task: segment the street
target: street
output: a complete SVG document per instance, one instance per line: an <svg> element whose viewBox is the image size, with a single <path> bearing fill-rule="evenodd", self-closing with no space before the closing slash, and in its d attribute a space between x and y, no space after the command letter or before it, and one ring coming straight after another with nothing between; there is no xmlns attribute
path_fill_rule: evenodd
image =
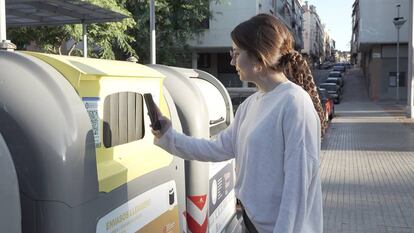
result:
<svg viewBox="0 0 414 233"><path fill-rule="evenodd" d="M405 106L392 103L383 103L373 102L369 100L362 73L359 69L350 69L345 76L344 98L340 104L335 105L336 116L331 123L322 144L321 163L321 173L324 207L324 232L329 233L403 233L414 232L414 121L409 119L405 118ZM326 77L325 72L319 70L314 73L317 82Z"/></svg>
<svg viewBox="0 0 414 233"><path fill-rule="evenodd" d="M313 74L316 85L320 85L319 84L324 82L325 81L327 77L329 72L332 70L330 69L325 69L327 70L319 69L313 69L312 71L312 75Z"/></svg>

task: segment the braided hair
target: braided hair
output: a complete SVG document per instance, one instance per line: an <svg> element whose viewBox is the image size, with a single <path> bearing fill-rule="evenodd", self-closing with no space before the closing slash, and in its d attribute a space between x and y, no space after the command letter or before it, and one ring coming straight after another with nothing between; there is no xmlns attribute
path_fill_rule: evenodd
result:
<svg viewBox="0 0 414 233"><path fill-rule="evenodd" d="M289 80L298 85L302 87L310 96L312 100L314 107L317 112L320 119L321 127L321 135L324 136L328 125L325 115L317 89L315 82L309 67L305 59L296 51L292 51L280 57L279 63L277 67L282 70L285 75Z"/></svg>

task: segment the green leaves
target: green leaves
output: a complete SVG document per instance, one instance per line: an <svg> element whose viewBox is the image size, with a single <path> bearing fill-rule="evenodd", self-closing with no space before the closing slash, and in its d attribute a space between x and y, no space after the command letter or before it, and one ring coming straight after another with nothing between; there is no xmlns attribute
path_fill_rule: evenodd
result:
<svg viewBox="0 0 414 233"><path fill-rule="evenodd" d="M140 58L140 63L148 63L150 55L149 6L149 0L86 0L91 3L129 16L131 17L120 22L93 24L88 25L88 56L100 58L124 60L131 56L136 56ZM210 0L155 0L157 63L175 65L191 64L191 55L186 42L202 29L200 23L210 17L209 6ZM30 44L47 53L77 55L81 56L82 30L82 25L66 25L50 27L28 27L8 29L8 37L21 49L25 49Z"/></svg>
<svg viewBox="0 0 414 233"><path fill-rule="evenodd" d="M210 16L209 7L209 0L155 0L156 31L157 63L172 65L191 65L191 54L188 48L187 41L201 30L201 22ZM133 46L138 53L143 63L149 62L150 35L149 34L149 1L143 2L131 1L127 1L126 8L132 13L137 26L129 32L135 37L136 41Z"/></svg>

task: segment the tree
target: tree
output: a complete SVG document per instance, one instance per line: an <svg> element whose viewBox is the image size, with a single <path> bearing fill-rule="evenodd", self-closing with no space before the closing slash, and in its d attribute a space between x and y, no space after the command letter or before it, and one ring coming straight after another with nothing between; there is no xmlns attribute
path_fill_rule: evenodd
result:
<svg viewBox="0 0 414 233"><path fill-rule="evenodd" d="M49 26L29 27L13 28L8 31L9 38L21 49L30 44L33 43L43 51L49 53L71 55L81 55L83 52L76 47L82 40L82 25L63 25L61 26ZM125 19L121 22L93 24L88 25L88 45L95 45L93 46L88 46L88 56L110 59L116 59L114 51L120 51L124 54L131 55L136 55L135 51L130 45L136 40L130 35L125 33L128 29L132 29L135 25L135 20L131 17ZM114 0L87 0L91 3L121 13L131 16L130 12L123 8ZM73 43L69 50L65 50L63 47L68 41Z"/></svg>
<svg viewBox="0 0 414 233"><path fill-rule="evenodd" d="M191 64L191 54L189 51L188 40L198 33L202 31L202 23L209 19L211 15L209 9L210 0L155 0L156 34L157 63L172 65L176 65ZM127 31L137 40L133 44L134 48L139 55L140 59L143 63L148 63L150 56L150 34L149 21L150 17L149 4L149 0L119 0L120 4L130 11L133 16L136 23L136 28Z"/></svg>
<svg viewBox="0 0 414 233"><path fill-rule="evenodd" d="M149 0L86 0L89 2L130 16L132 17L117 23L91 24L88 26L89 56L110 59L117 59L124 60L130 56L139 56L140 63L148 63L150 55ZM203 30L202 24L208 21L211 16L209 9L210 1L220 2L224 0L155 0L157 60L158 63L170 65L174 65L191 64L191 54L189 51L188 40ZM27 27L11 29L7 32L10 38L21 50L25 46L33 42L45 52L57 54L79 55L83 52L77 49L76 45L80 43L82 39L82 30L81 25L66 25L54 27ZM67 51L62 49L62 45L69 40L74 41L74 45ZM100 48L96 52L93 47Z"/></svg>

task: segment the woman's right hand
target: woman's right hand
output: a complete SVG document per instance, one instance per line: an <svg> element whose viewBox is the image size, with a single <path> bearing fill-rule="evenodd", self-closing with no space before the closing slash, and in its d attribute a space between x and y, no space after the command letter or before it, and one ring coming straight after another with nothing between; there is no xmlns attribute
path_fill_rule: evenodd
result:
<svg viewBox="0 0 414 233"><path fill-rule="evenodd" d="M157 130L151 129L153 130L151 130L154 136L158 139L162 137L172 126L172 121L163 115L157 105L156 108L157 112L158 116L158 119L161 125L161 129Z"/></svg>

